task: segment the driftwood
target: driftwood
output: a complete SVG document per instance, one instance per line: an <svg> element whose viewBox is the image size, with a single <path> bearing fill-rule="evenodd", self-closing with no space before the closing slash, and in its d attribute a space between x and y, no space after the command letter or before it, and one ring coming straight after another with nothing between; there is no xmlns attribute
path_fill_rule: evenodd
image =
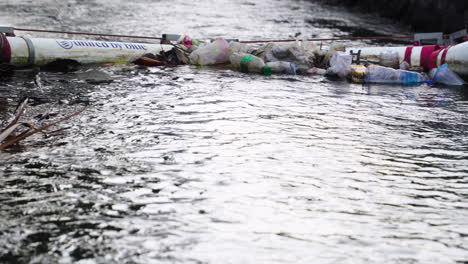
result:
<svg viewBox="0 0 468 264"><path fill-rule="evenodd" d="M55 126L81 113L87 109L85 108L66 116L58 120L45 125L39 126L26 122L21 122L21 117L25 111L29 99L25 99L16 109L14 118L8 123L4 129L0 130L0 150L4 150L8 147L37 133L45 133L43 134L48 135L46 130L51 127ZM63 130L61 129L51 132L54 133ZM27 128L21 131L20 128ZM20 132L16 136L15 132Z"/></svg>

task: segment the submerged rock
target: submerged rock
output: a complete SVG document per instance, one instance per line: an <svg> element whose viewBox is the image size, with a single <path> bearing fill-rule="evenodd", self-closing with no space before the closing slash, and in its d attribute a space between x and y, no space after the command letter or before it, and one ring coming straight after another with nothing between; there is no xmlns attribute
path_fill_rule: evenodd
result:
<svg viewBox="0 0 468 264"><path fill-rule="evenodd" d="M77 74L78 79L85 80L87 83L92 84L101 84L112 83L114 80L110 75L104 72L96 70L91 70L89 71L83 72Z"/></svg>

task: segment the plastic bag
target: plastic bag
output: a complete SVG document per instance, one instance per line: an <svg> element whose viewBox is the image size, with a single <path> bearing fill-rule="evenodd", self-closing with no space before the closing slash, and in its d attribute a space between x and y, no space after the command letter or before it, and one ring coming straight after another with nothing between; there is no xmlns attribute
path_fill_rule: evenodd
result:
<svg viewBox="0 0 468 264"><path fill-rule="evenodd" d="M191 53L189 57L191 64L202 65L211 65L225 63L229 62L229 55L228 44L226 40L222 38L220 38L211 43L200 47Z"/></svg>
<svg viewBox="0 0 468 264"><path fill-rule="evenodd" d="M314 67L315 53L319 50L315 44L311 42L293 42L291 43L269 43L262 47L257 50L254 54L260 57L266 62L285 61L293 63L296 65L296 71L300 73L305 73L310 68Z"/></svg>
<svg viewBox="0 0 468 264"><path fill-rule="evenodd" d="M428 79L425 76L419 73L402 70L397 70L387 67L380 66L376 65L370 65L367 70L365 78L365 83L378 83L401 84L414 84L424 82Z"/></svg>
<svg viewBox="0 0 468 264"><path fill-rule="evenodd" d="M334 43L327 51L323 51L319 50L318 52L321 53L322 61L320 65L318 64L317 63L316 67L324 68L328 68L330 65L330 61L333 56L338 52L345 52L346 50L346 46L342 44L338 43Z"/></svg>
<svg viewBox="0 0 468 264"><path fill-rule="evenodd" d="M399 66L399 69L404 70L409 70L407 69L411 68L410 64L406 61L402 61Z"/></svg>
<svg viewBox="0 0 468 264"><path fill-rule="evenodd" d="M228 48L229 56L235 53L249 53L249 54L255 51L256 50L249 45L237 42L238 41L231 41L228 46Z"/></svg>
<svg viewBox="0 0 468 264"><path fill-rule="evenodd" d="M390 67L395 69L399 68L399 57L398 52L394 51L385 51L379 54L379 65L387 67Z"/></svg>
<svg viewBox="0 0 468 264"><path fill-rule="evenodd" d="M454 86L461 86L465 84L465 81L462 79L455 73L449 68L447 64L443 64L443 65L439 67L434 72L434 68L431 74L431 76L434 82L437 83Z"/></svg>
<svg viewBox="0 0 468 264"><path fill-rule="evenodd" d="M333 73L341 77L345 77L349 74L351 69L350 69L352 62L352 56L343 52L336 52L332 57L330 60L330 67L328 71L329 72Z"/></svg>

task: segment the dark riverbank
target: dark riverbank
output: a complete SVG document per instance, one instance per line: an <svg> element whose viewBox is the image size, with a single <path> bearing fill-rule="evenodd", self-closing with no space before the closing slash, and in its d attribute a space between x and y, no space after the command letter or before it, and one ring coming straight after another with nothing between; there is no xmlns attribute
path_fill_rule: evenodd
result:
<svg viewBox="0 0 468 264"><path fill-rule="evenodd" d="M468 27L468 1L464 0L454 0L450 1L434 0L382 0L378 1L372 0L317 0L330 5L339 5L348 7L360 12L376 12L382 16L394 19L401 22L412 26L415 32L431 32L442 31L446 33L450 33Z"/></svg>

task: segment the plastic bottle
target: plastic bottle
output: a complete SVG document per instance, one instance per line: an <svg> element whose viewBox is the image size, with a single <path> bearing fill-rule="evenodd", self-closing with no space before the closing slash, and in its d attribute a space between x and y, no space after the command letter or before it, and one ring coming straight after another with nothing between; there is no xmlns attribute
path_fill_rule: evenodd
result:
<svg viewBox="0 0 468 264"><path fill-rule="evenodd" d="M260 58L250 54L242 53L233 53L229 58L232 65L240 70L245 73L252 72L261 73L265 75L271 75L272 71L273 70L269 67L265 65L264 61Z"/></svg>
<svg viewBox="0 0 468 264"><path fill-rule="evenodd" d="M198 65L209 65L225 63L229 61L228 44L226 40L221 38L216 40L215 41L204 46L200 47L191 53L189 57L191 63Z"/></svg>
<svg viewBox="0 0 468 264"><path fill-rule="evenodd" d="M401 84L412 84L424 82L428 79L425 76L419 73L402 70L397 70L387 67L380 66L376 65L370 65L367 70L365 78L365 83L378 83Z"/></svg>
<svg viewBox="0 0 468 264"><path fill-rule="evenodd" d="M272 73L285 74L295 75L296 73L296 67L294 63L282 61L276 61L274 62L270 62L266 63L266 66L270 67L272 71Z"/></svg>
<svg viewBox="0 0 468 264"><path fill-rule="evenodd" d="M399 73L399 77L400 83L404 84L408 84L421 83L426 81L428 79L423 75L419 73L401 70L397 70L397 73Z"/></svg>

